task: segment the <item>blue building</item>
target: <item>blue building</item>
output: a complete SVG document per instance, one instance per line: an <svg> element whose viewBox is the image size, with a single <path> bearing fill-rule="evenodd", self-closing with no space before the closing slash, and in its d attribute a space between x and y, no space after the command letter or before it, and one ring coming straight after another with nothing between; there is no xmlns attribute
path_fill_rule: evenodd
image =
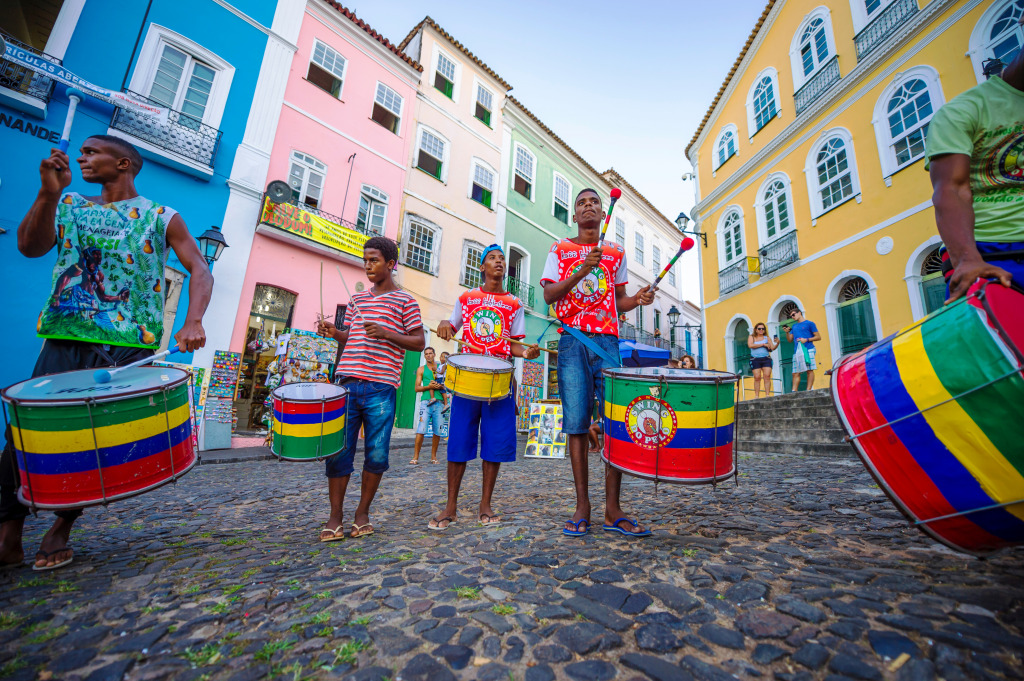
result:
<svg viewBox="0 0 1024 681"><path fill-rule="evenodd" d="M99 187L82 182L75 161L80 143L92 133L122 136L137 146L147 161L136 183L139 192L178 210L194 236L215 225L222 226L235 262L241 258L241 272L248 257L246 208L251 202L253 226L264 175L281 102L273 100L278 88L282 97L285 77L295 39L282 38L282 32L296 35L304 3L298 0L88 0L3 0L0 21L4 40L35 53L100 87L122 91L171 110L166 124L91 98L79 104L71 132L72 183L69 189L87 195L99 194ZM35 322L48 294L54 255L29 260L17 250L16 232L19 221L34 200L39 186L39 164L59 139L69 105L64 84L0 60L0 249L0 281L7 317L0 388L28 377L42 342L35 334ZM186 272L171 252L165 269L166 293L164 347L183 323L189 298ZM214 275L228 290L237 262L224 273L214 267ZM228 206L234 194L241 194L243 207L228 215ZM217 322L208 315L205 322L208 334ZM175 361L192 361L176 354ZM264 64L270 69L261 79ZM231 229L243 231L234 238Z"/></svg>

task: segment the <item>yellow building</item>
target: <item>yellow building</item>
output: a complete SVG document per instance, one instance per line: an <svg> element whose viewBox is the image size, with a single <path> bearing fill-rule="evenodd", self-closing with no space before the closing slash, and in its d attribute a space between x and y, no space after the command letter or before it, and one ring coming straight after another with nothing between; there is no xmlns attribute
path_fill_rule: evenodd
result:
<svg viewBox="0 0 1024 681"><path fill-rule="evenodd" d="M945 292L936 257L939 246L928 175L924 168L924 140L931 115L947 100L982 81L982 61L993 56L1008 62L1024 42L1024 33L1017 22L1024 9L1024 0L770 0L686 151L697 181L695 219L708 237L702 280L709 367L750 373L746 337L755 323L764 322L785 341L779 326L794 305L819 326L817 388L828 385L823 372L841 357L893 333L940 306ZM784 343L773 354L775 392L790 389L792 345Z"/></svg>

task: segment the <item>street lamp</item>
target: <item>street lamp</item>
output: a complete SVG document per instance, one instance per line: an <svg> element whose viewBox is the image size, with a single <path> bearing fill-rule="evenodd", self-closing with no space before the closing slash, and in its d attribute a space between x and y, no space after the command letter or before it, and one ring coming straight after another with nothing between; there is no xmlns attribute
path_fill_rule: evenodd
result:
<svg viewBox="0 0 1024 681"><path fill-rule="evenodd" d="M218 260L224 250L228 246L218 226L214 225L197 238L198 245L211 270L214 262Z"/></svg>
<svg viewBox="0 0 1024 681"><path fill-rule="evenodd" d="M690 220L690 218L684 212L680 212L675 221L675 223L681 233L686 234L691 234L700 238L702 241L705 248L707 247L707 233L695 231L696 229L689 231L685 229Z"/></svg>
<svg viewBox="0 0 1024 681"><path fill-rule="evenodd" d="M701 351L702 329L700 325L684 324L678 324L681 313L673 304L667 313L671 329L680 328L684 328L687 332L691 329L696 329L697 344L698 350L698 355L703 362L703 354Z"/></svg>

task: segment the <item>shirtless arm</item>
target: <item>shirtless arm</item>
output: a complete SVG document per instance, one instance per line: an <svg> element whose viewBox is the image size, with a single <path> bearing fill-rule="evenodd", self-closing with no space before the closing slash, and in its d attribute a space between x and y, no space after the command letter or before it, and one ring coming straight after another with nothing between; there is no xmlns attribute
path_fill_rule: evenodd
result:
<svg viewBox="0 0 1024 681"><path fill-rule="evenodd" d="M34 258L40 257L49 252L56 242L55 221L58 203L64 189L70 185L72 177L69 165L69 156L57 149L51 149L51 155L40 163L41 186L35 200L22 220L18 228L17 244L20 252L27 257Z"/></svg>
<svg viewBox="0 0 1024 681"><path fill-rule="evenodd" d="M213 278L206 261L180 215L174 215L168 226L166 238L167 242L190 275L189 290L189 304L185 324L174 337L183 352L191 352L204 346L206 342L205 330L202 325L202 320L212 295Z"/></svg>

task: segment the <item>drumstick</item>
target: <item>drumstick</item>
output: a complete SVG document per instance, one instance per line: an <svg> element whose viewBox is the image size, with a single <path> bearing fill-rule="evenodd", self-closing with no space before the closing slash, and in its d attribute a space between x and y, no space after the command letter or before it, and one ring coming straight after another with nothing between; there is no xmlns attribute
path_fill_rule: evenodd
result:
<svg viewBox="0 0 1024 681"><path fill-rule="evenodd" d="M526 347L533 347L532 345L515 339L505 338L508 342ZM466 345L473 346L473 344L465 341L459 340L458 338L452 337L450 340L460 345ZM558 352L554 350L551 350L537 346L540 351L549 353L557 356ZM438 329L431 330L439 335L440 335Z"/></svg>
<svg viewBox="0 0 1024 681"><path fill-rule="evenodd" d="M323 292L323 263L321 260L320 265L320 313L321 321L324 317Z"/></svg>
<svg viewBox="0 0 1024 681"><path fill-rule="evenodd" d="M121 367L118 367L110 370L104 369L100 369L94 372L94 380L98 383L107 383L111 381L114 374L155 361L167 355L177 352L180 348L176 345L169 349Z"/></svg>
<svg viewBox="0 0 1024 681"><path fill-rule="evenodd" d="M689 237L685 237L683 241L681 242L679 250L677 252L657 277L651 286L652 289L656 288L661 280L668 272L682 254L692 248L695 243L693 239Z"/></svg>
<svg viewBox="0 0 1024 681"><path fill-rule="evenodd" d="M336 265L336 269L341 279L346 292L349 296L349 304L355 313L364 324L366 323L366 319L355 305L353 301L353 297L350 290L348 288L340 267Z"/></svg>
<svg viewBox="0 0 1024 681"><path fill-rule="evenodd" d="M616 187L611 190L610 195L611 199L605 222L600 237L597 247L601 247L605 238L610 222L613 210L617 201L621 195L621 189Z"/></svg>
<svg viewBox="0 0 1024 681"><path fill-rule="evenodd" d="M68 150L72 124L76 111L77 106L84 96L84 94L78 90L73 88L68 88L66 92L69 99L69 105L63 130L58 147L60 151L65 152Z"/></svg>

